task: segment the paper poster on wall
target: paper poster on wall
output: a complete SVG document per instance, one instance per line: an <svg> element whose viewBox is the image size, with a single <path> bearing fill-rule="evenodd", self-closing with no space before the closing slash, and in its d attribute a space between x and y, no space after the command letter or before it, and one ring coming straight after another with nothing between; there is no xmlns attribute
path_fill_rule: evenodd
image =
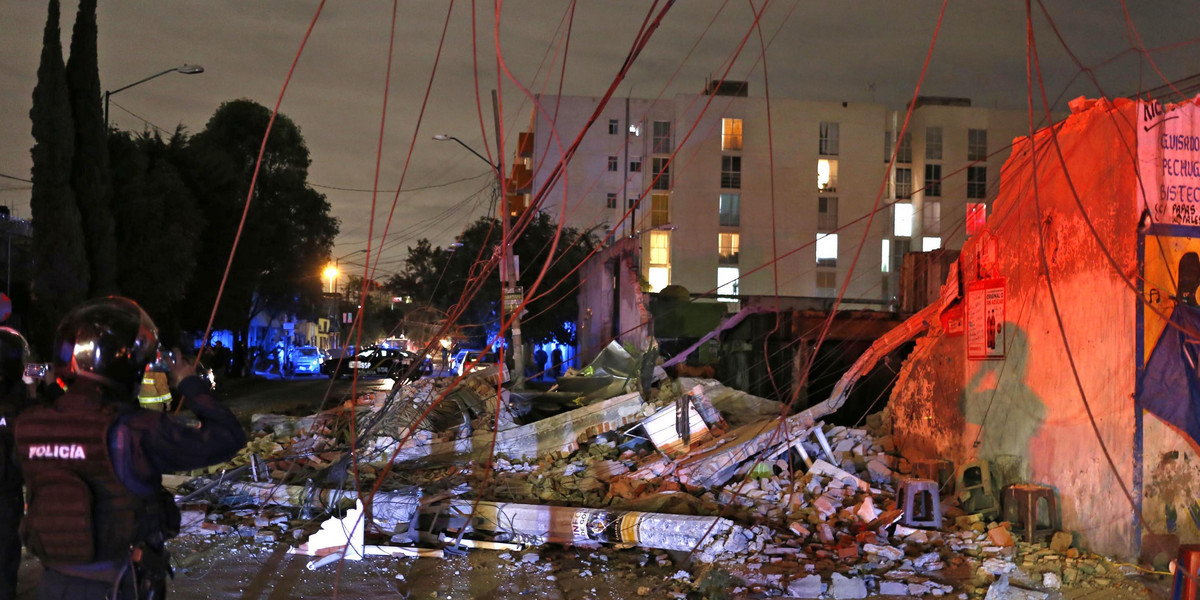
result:
<svg viewBox="0 0 1200 600"><path fill-rule="evenodd" d="M1004 331L1005 313L1005 280L1001 278L972 281L967 287L966 320L967 350L969 360L987 360L1004 358L1006 344Z"/></svg>
<svg viewBox="0 0 1200 600"><path fill-rule="evenodd" d="M1138 101L1138 160L1140 185L1137 207L1139 217L1148 209L1153 223L1177 225L1200 225L1200 117L1200 107L1190 102L1167 107L1156 101Z"/></svg>

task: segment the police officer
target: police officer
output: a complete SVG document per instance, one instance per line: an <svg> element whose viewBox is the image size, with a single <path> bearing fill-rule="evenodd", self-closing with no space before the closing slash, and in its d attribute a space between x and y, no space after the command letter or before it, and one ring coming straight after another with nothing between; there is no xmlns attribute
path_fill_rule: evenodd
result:
<svg viewBox="0 0 1200 600"><path fill-rule="evenodd" d="M138 408L137 394L144 372L158 351L157 329L147 314L131 299L111 297L85 302L66 316L57 331L54 357L59 377L67 382L67 391L49 407L34 407L19 418L16 431L17 457L25 475L29 512L22 530L23 541L45 568L39 588L39 599L163 598L169 567L164 542L178 532L179 514L171 496L160 487L162 473L189 470L230 460L245 443L245 436L234 415L212 398L207 385L187 362L172 360L169 377L184 401L200 421L198 429L173 421L167 414Z"/></svg>
<svg viewBox="0 0 1200 600"><path fill-rule="evenodd" d="M16 597L16 581L21 559L21 547L18 530L24 511L24 500L22 494L22 479L15 460L13 430L17 414L31 405L31 397L23 380L24 370L29 357L29 346L23 336L11 328L0 326L0 600L10 600Z"/></svg>

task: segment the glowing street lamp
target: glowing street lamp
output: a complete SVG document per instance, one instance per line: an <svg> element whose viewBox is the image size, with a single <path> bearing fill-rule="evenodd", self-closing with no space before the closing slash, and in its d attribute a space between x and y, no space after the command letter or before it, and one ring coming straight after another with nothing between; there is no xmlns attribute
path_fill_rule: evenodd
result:
<svg viewBox="0 0 1200 600"><path fill-rule="evenodd" d="M330 285L330 293L336 292L335 284L340 272L338 268L335 265L331 264L326 266L323 272L323 278L329 281Z"/></svg>

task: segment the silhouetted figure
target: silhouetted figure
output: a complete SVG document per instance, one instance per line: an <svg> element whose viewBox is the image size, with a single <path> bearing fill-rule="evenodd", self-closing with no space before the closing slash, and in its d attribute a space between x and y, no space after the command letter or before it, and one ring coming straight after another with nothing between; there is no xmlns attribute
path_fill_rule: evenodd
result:
<svg viewBox="0 0 1200 600"><path fill-rule="evenodd" d="M556 379L560 376L563 359L563 354L561 348L555 347L551 354L550 360L552 364L551 369L554 378Z"/></svg>

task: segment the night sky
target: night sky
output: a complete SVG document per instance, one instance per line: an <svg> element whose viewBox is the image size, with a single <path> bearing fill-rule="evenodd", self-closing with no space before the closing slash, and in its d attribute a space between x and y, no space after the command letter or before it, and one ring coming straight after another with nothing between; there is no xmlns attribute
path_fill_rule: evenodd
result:
<svg viewBox="0 0 1200 600"><path fill-rule="evenodd" d="M198 132L222 100L245 97L272 107L318 2L314 0L102 0L98 15L102 88L115 89L173 66L194 62L207 70L199 75L171 74L113 96L112 121L117 127L141 130L147 122L171 130L178 124ZM280 110L299 124L313 155L309 181L328 197L343 226L335 255L365 247L371 193L330 188L371 189L379 130L392 3L377 0L329 1L317 23ZM820 100L878 102L901 109L912 94L942 3L927 0L826 2L774 0L761 20L769 46L766 62L772 96ZM488 167L455 144L430 140L432 134L449 133L484 152L475 105L471 53L471 2L454 1L444 50L404 187L428 189L401 194L380 270L393 271L417 236L444 244L487 208L485 195L474 195L488 185ZM1024 108L1025 99L1025 16L1022 2L951 1L922 94L970 97L976 107ZM748 1L678 0L617 93L643 97L700 92L708 76L716 75L751 26L751 5ZM400 3L380 188L396 190L450 2L409 0ZM35 0L0 2L0 174L29 178L31 140L29 115L47 3ZM1126 95L1164 83L1149 64L1130 51L1132 37L1120 2L1104 0L1049 1L1045 3L1067 43L1085 64L1094 65L1126 52L1096 72L1107 95ZM591 0L576 7L562 92L571 95L601 95L618 70L652 2L624 0ZM513 75L534 92L557 91L562 25L568 1L508 0L500 17L500 46ZM1200 44L1185 44L1200 35L1200 3L1128 2L1132 21L1147 48L1186 43L1151 55L1171 81L1200 72ZM1077 72L1034 2L1035 30L1050 97L1058 97ZM493 3L477 1L480 86L489 138L492 133L490 90L497 86ZM502 91L509 157L519 131L529 124L529 104L516 86L505 80ZM757 35L751 37L729 77L750 80L752 96L764 93ZM27 184L0 178L0 200L21 217L29 216ZM63 45L67 53L76 2L63 1ZM1063 97L1100 95L1091 83L1079 76ZM394 195L380 193L377 237ZM430 219L449 206L462 204L453 217ZM685 57L711 21L712 27L684 64Z"/></svg>

